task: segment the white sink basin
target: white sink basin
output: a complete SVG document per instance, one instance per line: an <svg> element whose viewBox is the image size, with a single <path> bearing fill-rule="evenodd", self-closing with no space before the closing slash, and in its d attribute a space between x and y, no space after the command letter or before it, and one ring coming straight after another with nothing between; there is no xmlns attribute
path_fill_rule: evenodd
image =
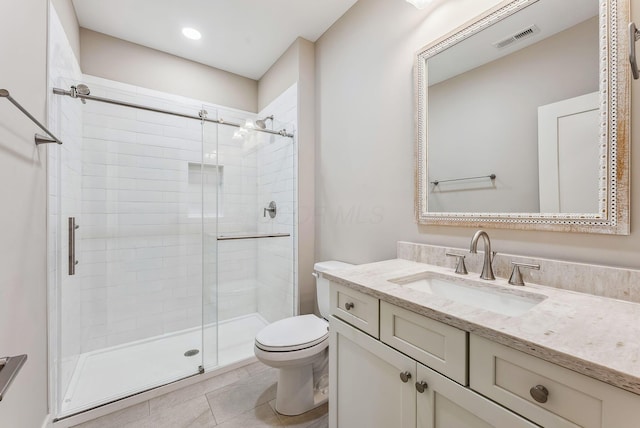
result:
<svg viewBox="0 0 640 428"><path fill-rule="evenodd" d="M492 284L483 284L479 281L468 279L456 279L433 273L426 273L421 275L395 279L390 281L402 286L467 305L507 316L516 316L521 315L544 300L546 296L530 293L520 289L509 290Z"/></svg>

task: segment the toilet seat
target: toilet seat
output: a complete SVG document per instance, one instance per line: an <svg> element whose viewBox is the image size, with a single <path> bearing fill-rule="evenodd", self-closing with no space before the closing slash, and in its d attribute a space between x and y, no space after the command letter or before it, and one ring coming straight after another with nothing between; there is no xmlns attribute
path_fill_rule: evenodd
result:
<svg viewBox="0 0 640 428"><path fill-rule="evenodd" d="M276 322L265 327L256 335L255 346L263 351L272 352L290 352L312 347L328 339L328 323L324 320L314 315L310 314L287 318Z"/></svg>

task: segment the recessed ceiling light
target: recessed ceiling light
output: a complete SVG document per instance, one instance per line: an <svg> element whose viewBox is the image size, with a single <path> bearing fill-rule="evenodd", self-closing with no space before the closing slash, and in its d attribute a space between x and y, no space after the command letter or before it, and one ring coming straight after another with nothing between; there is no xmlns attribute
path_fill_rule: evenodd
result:
<svg viewBox="0 0 640 428"><path fill-rule="evenodd" d="M193 28L187 27L186 27L182 29L182 31L183 35L188 38L194 40L199 40L201 37L201 33L197 30Z"/></svg>

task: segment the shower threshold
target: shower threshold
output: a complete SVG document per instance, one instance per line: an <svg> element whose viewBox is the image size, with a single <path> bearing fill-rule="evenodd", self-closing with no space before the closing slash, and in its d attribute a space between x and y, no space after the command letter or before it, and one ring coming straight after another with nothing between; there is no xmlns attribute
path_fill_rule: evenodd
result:
<svg viewBox="0 0 640 428"><path fill-rule="evenodd" d="M203 334L201 328L193 328L85 353L80 355L62 403L60 417L83 411L136 393L163 385L198 373L200 364L206 369L221 367L254 356L253 346L255 334L268 323L257 312L244 316L222 321L218 325L218 350L216 362L216 324L205 325ZM202 349L211 347L215 349Z"/></svg>

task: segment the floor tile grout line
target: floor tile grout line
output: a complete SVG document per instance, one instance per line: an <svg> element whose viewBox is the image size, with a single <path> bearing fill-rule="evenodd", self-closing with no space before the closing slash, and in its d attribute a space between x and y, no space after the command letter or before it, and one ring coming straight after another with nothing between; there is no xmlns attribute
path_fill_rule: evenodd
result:
<svg viewBox="0 0 640 428"><path fill-rule="evenodd" d="M216 424L214 426L220 425L218 423L218 419L216 416L214 411L210 400L207 396L208 393L206 391L203 395L207 402L209 408L213 416L214 420Z"/></svg>

